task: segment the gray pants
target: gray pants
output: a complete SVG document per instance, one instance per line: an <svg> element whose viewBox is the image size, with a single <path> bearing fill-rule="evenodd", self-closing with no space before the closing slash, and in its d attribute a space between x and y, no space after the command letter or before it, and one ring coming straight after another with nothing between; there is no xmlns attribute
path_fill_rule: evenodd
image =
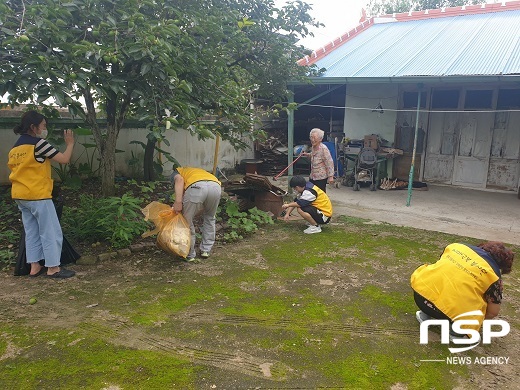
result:
<svg viewBox="0 0 520 390"><path fill-rule="evenodd" d="M215 242L215 217L221 196L221 187L218 183L211 181L198 181L185 190L183 198L183 215L190 225L191 239L191 246L188 258L196 256L195 247L195 228L193 222L193 218L197 215L202 212L203 220L203 224L201 229L202 233L202 239L200 245L200 252L210 252Z"/></svg>

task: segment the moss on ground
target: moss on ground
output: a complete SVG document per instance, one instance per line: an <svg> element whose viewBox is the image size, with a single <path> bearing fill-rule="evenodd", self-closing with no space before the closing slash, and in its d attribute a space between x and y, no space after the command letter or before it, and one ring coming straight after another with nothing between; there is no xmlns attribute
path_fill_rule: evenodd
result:
<svg viewBox="0 0 520 390"><path fill-rule="evenodd" d="M241 242L215 250L209 260L193 265L175 261L161 251L151 251L122 260L98 264L72 280L49 284L47 280L15 279L13 288L18 300L5 296L0 302L0 313L10 320L0 325L0 354L4 368L0 382L0 388L98 389L116 387L123 389L208 388L213 384L218 388L329 387L356 389L388 389L399 384L406 389L426 389L466 388L482 371L483 367L424 362L429 359L443 360L449 355L446 346L436 342L420 346L418 326L414 316L415 306L409 285L409 276L419 264L436 260L445 245L453 241L476 242L465 238L382 224L368 224L361 219L343 218L324 228L323 234L305 235L301 224L278 223ZM517 278L505 280L508 302L504 307L512 327L518 328L520 322L514 315L519 288ZM485 351L470 351L468 355L504 353L501 347L485 347ZM29 296L38 296L38 304L27 305Z"/></svg>
<svg viewBox="0 0 520 390"><path fill-rule="evenodd" d="M157 351L139 350L111 345L100 339L81 337L78 333L68 331L54 332L38 332L37 337L33 337L30 346L26 346L23 351L5 364L0 381L0 386L5 389L60 389L85 388L92 389L112 388L140 389L146 382L146 388L154 389L178 387L187 389L195 388L193 384L197 367L189 364L188 360ZM23 329L24 332L30 333L31 329Z"/></svg>

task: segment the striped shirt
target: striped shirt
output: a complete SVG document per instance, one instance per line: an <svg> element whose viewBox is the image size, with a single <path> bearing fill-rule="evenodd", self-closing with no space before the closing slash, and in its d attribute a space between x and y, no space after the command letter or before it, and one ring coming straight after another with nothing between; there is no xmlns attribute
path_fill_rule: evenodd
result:
<svg viewBox="0 0 520 390"><path fill-rule="evenodd" d="M60 152L52 146L49 142L44 139L41 139L36 143L35 148L35 153L34 151L36 161L40 162L41 163L46 159L44 158L51 159L56 155Z"/></svg>

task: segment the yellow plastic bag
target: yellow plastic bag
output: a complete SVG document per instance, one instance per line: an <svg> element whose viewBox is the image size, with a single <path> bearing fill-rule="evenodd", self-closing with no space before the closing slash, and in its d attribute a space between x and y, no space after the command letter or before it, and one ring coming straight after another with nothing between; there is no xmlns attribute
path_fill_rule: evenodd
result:
<svg viewBox="0 0 520 390"><path fill-rule="evenodd" d="M154 201L147 205L142 211L146 220L152 221L155 225L155 229L142 234L143 239L144 238L157 233L157 245L162 249L170 253L186 258L189 253L191 241L191 237L189 225L183 215L174 211L169 205Z"/></svg>

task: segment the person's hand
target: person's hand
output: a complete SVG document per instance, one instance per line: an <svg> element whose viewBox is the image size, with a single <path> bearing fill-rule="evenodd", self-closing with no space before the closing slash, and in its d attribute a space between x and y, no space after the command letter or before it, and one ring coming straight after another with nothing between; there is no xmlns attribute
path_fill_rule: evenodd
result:
<svg viewBox="0 0 520 390"><path fill-rule="evenodd" d="M328 184L331 185L334 183L334 179L333 177L329 177L328 180Z"/></svg>
<svg viewBox="0 0 520 390"><path fill-rule="evenodd" d="M64 131L64 140L67 146L68 145L73 145L75 141L73 131L69 129L65 130Z"/></svg>
<svg viewBox="0 0 520 390"><path fill-rule="evenodd" d="M287 203L284 203L282 206L282 210L284 210L288 208L289 207Z"/></svg>
<svg viewBox="0 0 520 390"><path fill-rule="evenodd" d="M183 205L182 207L182 202L180 201L175 201L172 207L173 210L179 213L182 211Z"/></svg>

